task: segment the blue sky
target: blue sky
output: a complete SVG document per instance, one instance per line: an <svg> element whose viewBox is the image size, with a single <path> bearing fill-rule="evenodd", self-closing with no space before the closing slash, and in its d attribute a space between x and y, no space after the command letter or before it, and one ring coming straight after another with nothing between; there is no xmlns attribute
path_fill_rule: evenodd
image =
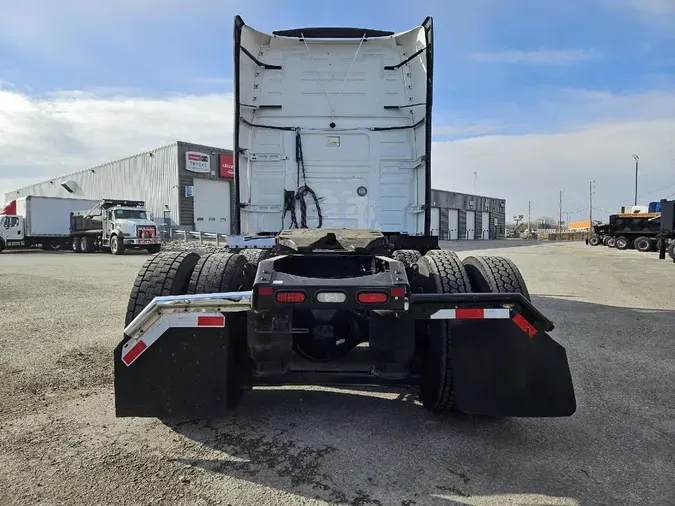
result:
<svg viewBox="0 0 675 506"><path fill-rule="evenodd" d="M303 26L337 25L362 26L402 31L418 24L428 15L434 16L436 44L434 116L438 166L433 186L472 192L474 171L479 172L478 193L506 196L510 212L523 212L529 200L538 200L539 214L555 213L559 188L569 195L567 210L586 205L584 191L591 176L600 188L599 205L614 208L632 196L631 172L632 150L641 149L644 192L675 184L675 140L667 147L666 140L675 136L675 0L457 1L343 0L339 2L291 0L232 2L228 0L122 0L103 6L83 0L27 0L4 6L0 29L0 131L0 191L114 158L157 146L174 136L190 135L180 139L230 146L229 120L215 118L213 106L220 96L226 102L231 91L232 17L239 13L249 25L264 31ZM49 152L31 146L31 136L50 146ZM626 171L626 183L617 183L614 170ZM550 198L532 197L550 186ZM144 111L144 118L133 117L133 110ZM501 182L507 172L511 182ZM502 163L511 151L510 163Z"/></svg>

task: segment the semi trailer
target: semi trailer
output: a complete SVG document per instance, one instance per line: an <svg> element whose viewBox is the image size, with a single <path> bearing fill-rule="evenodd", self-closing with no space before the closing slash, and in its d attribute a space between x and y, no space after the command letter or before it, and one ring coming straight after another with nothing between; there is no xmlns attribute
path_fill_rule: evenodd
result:
<svg viewBox="0 0 675 506"><path fill-rule="evenodd" d="M72 250L77 253L89 253L97 251L108 251L115 255L122 255L128 249L145 249L152 254L159 252L162 247L155 223L148 218L144 201L101 199L92 208L71 213L70 218L70 234L72 238Z"/></svg>
<svg viewBox="0 0 675 506"><path fill-rule="evenodd" d="M68 247L71 243L69 224L69 217L72 212L95 205L97 201L77 198L69 198L42 196L26 196L11 201L7 203L0 214L0 251L7 248L26 248L39 246L44 250L56 250Z"/></svg>
<svg viewBox="0 0 675 506"><path fill-rule="evenodd" d="M576 399L565 348L549 335L555 325L534 306L525 281L514 262L499 256L470 256L460 260L456 253L439 249L438 237L431 233L431 160L434 51L432 17L405 33L366 28L324 27L290 29L264 33L250 27L237 15L234 20L234 162L236 197L233 235L228 238L228 250L210 253L164 251L149 257L141 268L130 292L122 338L114 352L115 409L117 417L222 417L239 404L247 390L270 385L346 385L417 388L423 407L435 413L453 410L489 416L558 417L575 413Z"/></svg>

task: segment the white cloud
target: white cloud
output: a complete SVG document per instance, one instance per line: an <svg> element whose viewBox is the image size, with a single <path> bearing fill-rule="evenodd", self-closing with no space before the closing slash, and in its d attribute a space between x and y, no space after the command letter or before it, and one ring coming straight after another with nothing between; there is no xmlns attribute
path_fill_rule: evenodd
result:
<svg viewBox="0 0 675 506"><path fill-rule="evenodd" d="M540 49L536 50L513 50L494 52L480 52L472 54L473 59L480 62L491 63L524 64L537 65L566 65L582 61L601 58L603 54L594 50L559 50Z"/></svg>
<svg viewBox="0 0 675 506"><path fill-rule="evenodd" d="M8 190L115 159L127 156L179 140L207 144L226 148L232 145L232 129L233 103L231 94L191 95L177 95L160 98L145 98L134 95L124 96L115 93L108 96L79 91L56 93L47 97L35 98L12 91L0 91L0 196Z"/></svg>
<svg viewBox="0 0 675 506"><path fill-rule="evenodd" d="M444 118L444 124L434 126L433 171L433 187L468 192L473 192L473 171L478 172L477 192L507 198L508 213L526 212L528 200L532 200L535 215L556 215L559 189L565 191L565 210L586 207L589 180L596 180L595 206L615 211L622 201L631 203L633 193L633 152L640 155L640 195L675 182L675 93L653 92L628 97L583 90L562 90L542 105L540 114L549 119L578 118L578 122L564 121L565 127L543 131L532 111L522 111L522 119L515 135L507 117L471 121L465 118ZM113 89L102 94L82 91L64 92L37 98L12 90L0 91L0 196L12 189L180 140L229 148L232 140L232 94L184 95L150 98ZM508 114L518 118L518 111L513 105ZM666 195L654 194L643 199L647 201ZM443 141L444 135L465 138Z"/></svg>

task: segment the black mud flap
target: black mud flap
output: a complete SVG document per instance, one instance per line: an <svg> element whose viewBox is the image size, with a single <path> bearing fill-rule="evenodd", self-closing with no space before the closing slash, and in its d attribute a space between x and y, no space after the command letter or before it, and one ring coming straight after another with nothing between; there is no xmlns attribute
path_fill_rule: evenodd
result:
<svg viewBox="0 0 675 506"><path fill-rule="evenodd" d="M227 348L224 343L226 332L223 328L212 329L170 328L128 367L121 359L122 346L128 339L118 345L114 352L115 409L117 417L182 417L199 418L222 417L226 413L227 367Z"/></svg>
<svg viewBox="0 0 675 506"><path fill-rule="evenodd" d="M531 336L511 320L482 320L454 322L451 327L451 357L454 382L453 395L457 409L469 414L493 416L528 417L552 417L571 416L576 410L576 402L573 385L565 348L559 344L543 331L538 331Z"/></svg>

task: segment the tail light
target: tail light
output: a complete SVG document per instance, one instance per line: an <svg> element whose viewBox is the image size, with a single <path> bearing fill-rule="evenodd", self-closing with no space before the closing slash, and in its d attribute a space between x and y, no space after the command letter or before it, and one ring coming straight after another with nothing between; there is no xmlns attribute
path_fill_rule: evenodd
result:
<svg viewBox="0 0 675 506"><path fill-rule="evenodd" d="M275 294L276 302L283 303L302 303L306 301L306 294L301 291L280 291Z"/></svg>
<svg viewBox="0 0 675 506"><path fill-rule="evenodd" d="M388 299L388 295L384 292L359 292L357 295L357 299L359 303L364 304L379 304L386 303Z"/></svg>

